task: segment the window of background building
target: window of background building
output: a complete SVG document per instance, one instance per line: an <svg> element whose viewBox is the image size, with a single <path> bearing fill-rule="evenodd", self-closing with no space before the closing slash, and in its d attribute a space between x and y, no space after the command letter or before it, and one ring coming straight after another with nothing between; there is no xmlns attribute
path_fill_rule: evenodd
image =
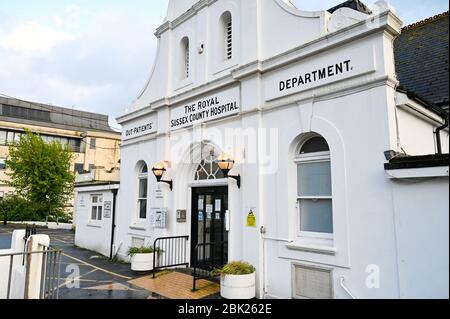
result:
<svg viewBox="0 0 450 319"><path fill-rule="evenodd" d="M81 140L79 139L69 139L68 144L69 142L69 147L70 147L72 151L77 153L81 152Z"/></svg>
<svg viewBox="0 0 450 319"><path fill-rule="evenodd" d="M79 172L77 173L82 174L84 171L84 164L82 163L75 163L74 168L74 172Z"/></svg>
<svg viewBox="0 0 450 319"><path fill-rule="evenodd" d="M90 138L90 149L91 149L95 150L96 148L97 141L96 138Z"/></svg>
<svg viewBox="0 0 450 319"><path fill-rule="evenodd" d="M46 111L29 108L9 105L3 105L1 109L2 115L4 116L18 118L22 119L39 121L50 122L51 120L50 112Z"/></svg>
<svg viewBox="0 0 450 319"><path fill-rule="evenodd" d="M0 170L5 170L6 168L6 158L0 158Z"/></svg>
<svg viewBox="0 0 450 319"><path fill-rule="evenodd" d="M139 182L139 192L138 205L139 213L138 215L139 219L146 219L147 217L147 210L148 188L148 167L145 163L141 169L138 180Z"/></svg>
<svg viewBox="0 0 450 319"><path fill-rule="evenodd" d="M326 141L321 137L312 137L301 146L300 151L296 159L297 169L297 196L299 215L299 230L300 236L307 236L327 238L332 238L333 230L332 190L331 177L331 171L330 150Z"/></svg>
<svg viewBox="0 0 450 319"><path fill-rule="evenodd" d="M82 141L78 138L74 138L59 136L44 135L40 135L44 142L49 143L56 141L64 145L68 145L72 151L78 153L82 152ZM24 132L20 132L2 129L0 131L0 145L6 145L14 143L20 141L21 136L25 134Z"/></svg>
<svg viewBox="0 0 450 319"><path fill-rule="evenodd" d="M92 195L91 198L91 220L96 221L100 221L102 220L103 206L103 199L102 195Z"/></svg>
<svg viewBox="0 0 450 319"><path fill-rule="evenodd" d="M14 132L10 131L8 131L7 134L7 144L11 144L14 143Z"/></svg>
<svg viewBox="0 0 450 319"><path fill-rule="evenodd" d="M3 130L0 130L0 145L6 145L7 137L7 131Z"/></svg>

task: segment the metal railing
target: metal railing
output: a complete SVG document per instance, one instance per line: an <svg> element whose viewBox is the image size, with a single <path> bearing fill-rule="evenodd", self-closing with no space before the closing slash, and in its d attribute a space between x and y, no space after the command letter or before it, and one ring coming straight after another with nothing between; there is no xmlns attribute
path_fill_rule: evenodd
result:
<svg viewBox="0 0 450 319"><path fill-rule="evenodd" d="M41 265L39 281L39 299L58 299L59 295L60 265L61 250L56 250L50 247L39 245L42 250L37 251L0 254L0 257L9 257L9 267L6 296L6 300L11 298L11 292L13 281L13 268L16 256L18 258L22 257L21 263L25 269L25 278L23 299L28 299L29 295L30 280L30 261L32 257L41 256Z"/></svg>
<svg viewBox="0 0 450 319"><path fill-rule="evenodd" d="M207 243L198 244L195 248L194 253L195 253L195 257L192 264L193 270L193 291L196 291L196 281L203 279L209 279L212 277L211 272L215 269L223 266L226 262L223 252L228 250L228 242L224 240L223 242ZM220 250L220 254L215 254L216 249ZM218 258L214 257L218 255Z"/></svg>
<svg viewBox="0 0 450 319"><path fill-rule="evenodd" d="M189 267L188 255L187 253L189 236L177 236L175 237L167 237L157 238L154 243L154 249L155 249L153 261L153 278L155 278L157 271L163 269L184 266L187 268Z"/></svg>

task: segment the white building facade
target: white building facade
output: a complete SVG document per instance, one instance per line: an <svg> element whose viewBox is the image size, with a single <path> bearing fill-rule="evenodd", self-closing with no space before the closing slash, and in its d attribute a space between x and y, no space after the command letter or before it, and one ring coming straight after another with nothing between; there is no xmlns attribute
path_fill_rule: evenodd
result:
<svg viewBox="0 0 450 319"><path fill-rule="evenodd" d="M399 252L399 245L405 245L403 234L410 234L407 228L398 233L398 208L393 197L400 187L385 171L385 152L390 150L411 155L435 154L437 146L434 131L445 122L441 115L398 92L393 53L393 41L400 32L402 23L391 7L379 0L368 14L345 7L334 11L305 12L295 8L288 0L170 0L166 21L155 31L159 42L155 64L147 84L134 103L118 121L124 127L122 149L120 190L118 195L115 240L118 256L127 260L127 249L132 246L153 244L156 238L189 235L188 259L192 262L197 244L220 243L219 248L207 251L206 255L223 263L235 260L248 261L257 268L257 297L262 298L365 298L448 297L448 259L436 258L429 250L431 245L436 253L448 252L448 170L439 176L439 185L428 188L431 193L436 186L442 196L447 192L447 204L431 195L429 205L403 208L414 210L411 232L427 221L419 217L426 207L437 212L436 222L447 227L424 228L425 244L416 238L410 254L427 252L432 271L426 272L426 262L415 268L416 255L406 266ZM240 177L239 185L236 178L226 178L216 163L223 152L236 162L229 175ZM160 161L166 166L163 181L171 181L172 185L157 182L151 168ZM448 154L448 130L441 130L443 149ZM414 276L423 276L418 285L411 287ZM434 286L440 277L445 284Z"/></svg>

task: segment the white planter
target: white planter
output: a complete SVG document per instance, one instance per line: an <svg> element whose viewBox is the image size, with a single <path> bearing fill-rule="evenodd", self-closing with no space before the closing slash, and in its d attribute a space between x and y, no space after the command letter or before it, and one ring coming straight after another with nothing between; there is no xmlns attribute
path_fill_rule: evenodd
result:
<svg viewBox="0 0 450 319"><path fill-rule="evenodd" d="M221 276L221 296L226 299L250 299L255 298L256 294L256 275L257 274L253 273L248 275L225 275Z"/></svg>
<svg viewBox="0 0 450 319"><path fill-rule="evenodd" d="M136 254L131 257L131 269L134 271L149 271L153 270L153 264L154 254L152 253L149 253L145 254Z"/></svg>

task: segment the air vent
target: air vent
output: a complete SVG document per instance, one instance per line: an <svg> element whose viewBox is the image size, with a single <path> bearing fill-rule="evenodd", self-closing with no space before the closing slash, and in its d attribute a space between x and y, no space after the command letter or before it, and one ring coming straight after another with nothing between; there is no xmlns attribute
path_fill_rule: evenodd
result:
<svg viewBox="0 0 450 319"><path fill-rule="evenodd" d="M332 275L332 271L329 269L300 265L293 265L293 297L299 299L333 299Z"/></svg>
<svg viewBox="0 0 450 319"><path fill-rule="evenodd" d="M132 247L143 247L145 243L144 239L142 238L136 237L132 237L131 241Z"/></svg>
<svg viewBox="0 0 450 319"><path fill-rule="evenodd" d="M230 60L231 60L233 56L232 39L232 24L231 20L230 20L227 25L227 59Z"/></svg>

